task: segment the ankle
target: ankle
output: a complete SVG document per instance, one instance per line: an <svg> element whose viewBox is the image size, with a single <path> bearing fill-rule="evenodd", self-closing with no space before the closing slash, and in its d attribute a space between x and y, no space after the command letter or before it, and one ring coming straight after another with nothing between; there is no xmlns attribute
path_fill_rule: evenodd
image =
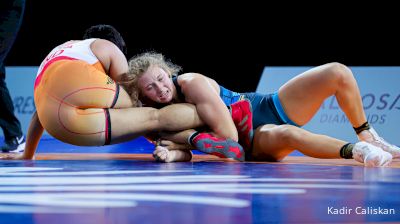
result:
<svg viewBox="0 0 400 224"><path fill-rule="evenodd" d="M194 147L195 145L194 141L196 137L201 133L197 131L195 131L190 135L189 135L187 140L188 144Z"/></svg>
<svg viewBox="0 0 400 224"><path fill-rule="evenodd" d="M359 140L368 141L372 141L374 140L374 136L370 129L366 130L364 130L357 134Z"/></svg>
<svg viewBox="0 0 400 224"><path fill-rule="evenodd" d="M340 152L340 157L346 159L352 159L353 157L353 152L354 144L350 143L347 143L341 147Z"/></svg>
<svg viewBox="0 0 400 224"><path fill-rule="evenodd" d="M357 127L353 127L354 131L355 129L356 134L360 134L362 132L366 130L369 130L371 127L368 122L367 120L366 122L361 125Z"/></svg>

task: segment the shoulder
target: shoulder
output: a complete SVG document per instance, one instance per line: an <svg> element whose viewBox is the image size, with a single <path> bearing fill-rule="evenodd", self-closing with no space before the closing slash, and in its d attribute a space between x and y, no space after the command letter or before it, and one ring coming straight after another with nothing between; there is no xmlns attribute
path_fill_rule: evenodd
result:
<svg viewBox="0 0 400 224"><path fill-rule="evenodd" d="M111 61L116 60L120 58L125 58L122 53L116 45L111 42L107 40L101 39L96 39L91 45L90 47L95 56L103 63L103 65L107 64Z"/></svg>
<svg viewBox="0 0 400 224"><path fill-rule="evenodd" d="M206 77L198 73L185 73L176 77L177 81L180 86L188 84L193 84L199 81L200 80L204 79L204 81Z"/></svg>
<svg viewBox="0 0 400 224"><path fill-rule="evenodd" d="M118 49L118 48L115 44L110 41L103 39L96 39L92 44L92 48L96 48L96 49L98 48L104 50L113 50L113 51Z"/></svg>

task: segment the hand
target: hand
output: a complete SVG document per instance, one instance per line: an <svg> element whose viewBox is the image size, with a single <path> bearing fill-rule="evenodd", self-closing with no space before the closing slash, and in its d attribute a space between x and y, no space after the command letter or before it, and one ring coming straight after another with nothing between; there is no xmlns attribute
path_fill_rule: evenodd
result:
<svg viewBox="0 0 400 224"><path fill-rule="evenodd" d="M169 157L169 151L166 147L162 146L156 146L156 147L153 153L153 157L154 157L156 161L163 162L171 162L171 159Z"/></svg>
<svg viewBox="0 0 400 224"><path fill-rule="evenodd" d="M186 162L191 160L192 158L192 154L190 151L184 150L167 150L169 149L163 146L157 146L154 152L153 151L153 156L156 160L156 161L169 163L170 162Z"/></svg>
<svg viewBox="0 0 400 224"><path fill-rule="evenodd" d="M25 158L25 157L24 153L10 153L4 154L5 153L1 154L0 155L0 160L32 160L35 158Z"/></svg>

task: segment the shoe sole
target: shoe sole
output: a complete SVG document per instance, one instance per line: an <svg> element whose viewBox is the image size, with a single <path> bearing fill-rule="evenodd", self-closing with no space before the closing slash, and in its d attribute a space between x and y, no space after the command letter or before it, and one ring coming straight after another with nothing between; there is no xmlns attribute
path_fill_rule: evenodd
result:
<svg viewBox="0 0 400 224"><path fill-rule="evenodd" d="M2 149L2 152L9 153L17 153L24 152L26 143L25 142L19 145L18 146L15 150L6 150Z"/></svg>

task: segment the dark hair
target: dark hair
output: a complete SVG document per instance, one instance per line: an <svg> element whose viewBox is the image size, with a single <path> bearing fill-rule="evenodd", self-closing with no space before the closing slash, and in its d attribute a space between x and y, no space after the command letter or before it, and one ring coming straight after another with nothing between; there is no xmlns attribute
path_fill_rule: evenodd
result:
<svg viewBox="0 0 400 224"><path fill-rule="evenodd" d="M127 48L124 40L120 33L116 30L113 26L104 24L98 24L100 25L96 25L92 26L86 30L85 31L83 37L83 39L96 38L104 39L110 41L116 45L124 54L126 57L127 55Z"/></svg>

